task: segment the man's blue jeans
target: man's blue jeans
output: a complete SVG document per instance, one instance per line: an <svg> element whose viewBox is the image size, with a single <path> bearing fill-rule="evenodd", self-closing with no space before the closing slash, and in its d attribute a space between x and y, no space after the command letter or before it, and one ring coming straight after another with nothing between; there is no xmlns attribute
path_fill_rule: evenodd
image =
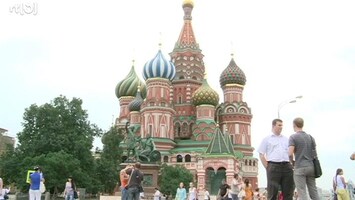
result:
<svg viewBox="0 0 355 200"><path fill-rule="evenodd" d="M139 200L140 198L140 193L138 187L131 187L127 189L128 199L129 200Z"/></svg>

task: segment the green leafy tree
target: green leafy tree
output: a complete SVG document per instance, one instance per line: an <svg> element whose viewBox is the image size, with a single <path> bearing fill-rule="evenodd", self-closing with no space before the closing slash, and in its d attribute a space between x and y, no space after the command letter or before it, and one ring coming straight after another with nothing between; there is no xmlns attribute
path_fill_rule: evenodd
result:
<svg viewBox="0 0 355 200"><path fill-rule="evenodd" d="M18 145L14 151L6 154L4 158L7 161L0 166L2 171L7 170L6 179L16 182L18 188L25 190L29 189L26 180L27 171L37 165L41 166L46 180L46 188L52 192L61 191L64 187L68 175L72 175L75 179L78 187L85 187L88 192L94 192L97 184L97 177L91 175L97 169L91 151L93 141L95 136L100 136L102 132L96 125L89 122L87 111L82 109L82 100L77 98L70 100L63 96L59 96L49 103L39 106L35 104L26 109L23 118L23 130L17 134L18 141Z"/></svg>
<svg viewBox="0 0 355 200"><path fill-rule="evenodd" d="M120 143L123 141L124 137L124 130L116 127L111 127L109 131L105 133L102 137L103 149L102 155L101 157L109 160L113 160L117 165L121 163L122 150L120 147Z"/></svg>
<svg viewBox="0 0 355 200"><path fill-rule="evenodd" d="M179 186L180 182L184 183L185 187L188 187L189 183L193 181L193 174L187 169L183 166L169 166L165 164L163 164L162 169L161 167L159 178L158 180L161 192L170 196L171 195L174 197L176 195L176 191ZM172 178L172 177L176 177L177 178Z"/></svg>
<svg viewBox="0 0 355 200"><path fill-rule="evenodd" d="M111 129L103 135L102 140L103 146L103 150L100 159L97 159L97 170L98 179L100 183L100 187L103 192L109 193L113 193L115 186L117 186L119 174L119 165L121 162L122 149L119 148L119 146L124 137L122 129L118 129L117 127L111 127Z"/></svg>

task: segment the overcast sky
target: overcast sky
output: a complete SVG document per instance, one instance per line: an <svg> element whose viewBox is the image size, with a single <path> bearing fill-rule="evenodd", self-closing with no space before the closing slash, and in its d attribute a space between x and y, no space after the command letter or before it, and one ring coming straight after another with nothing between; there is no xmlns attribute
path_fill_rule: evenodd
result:
<svg viewBox="0 0 355 200"><path fill-rule="evenodd" d="M252 145L257 149L263 137L271 133L271 121L278 116L278 106L301 94L303 98L292 104L285 104L280 110L281 117L284 121L284 134L288 136L292 134L292 120L296 117L302 117L306 120L304 130L315 137L324 174L317 182L318 186L329 190L332 186L332 179L337 168L343 168L346 179L355 179L355 162L348 158L355 149L355 103L355 44L354 13L355 1L289 1L277 0L263 1L219 0L195 0L195 5L192 15L194 32L203 54L209 84L223 97L219 82L219 75L227 67L233 51L237 65L245 72L247 80L244 92L244 99L252 109ZM23 110L33 104L41 105L50 101L62 94L70 99L74 97L81 98L84 102L83 107L89 112L89 120L107 131L119 113L119 103L114 91L116 84L127 75L134 59L136 71L141 77L143 64L154 57L158 50L158 43L162 41L162 52L167 58L177 40L183 24L182 0L76 1L41 1L1 0L0 5L1 30L0 35L0 67L1 71L0 88L0 127L8 129L8 135L15 136L21 129ZM259 186L266 187L266 177L264 168L259 164ZM95 146L103 146L97 139Z"/></svg>

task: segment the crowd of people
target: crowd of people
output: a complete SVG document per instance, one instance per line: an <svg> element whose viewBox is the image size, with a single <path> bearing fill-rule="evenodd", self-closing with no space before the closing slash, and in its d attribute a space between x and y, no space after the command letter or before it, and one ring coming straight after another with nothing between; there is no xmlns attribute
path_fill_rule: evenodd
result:
<svg viewBox="0 0 355 200"><path fill-rule="evenodd" d="M220 186L218 191L217 198L219 200L266 200L265 192L259 192L259 188L257 188L253 189L253 187L249 180L250 179L245 178L247 179L242 180L242 177L237 174L235 174L230 184L229 184L224 180L222 180L222 184Z"/></svg>
<svg viewBox="0 0 355 200"><path fill-rule="evenodd" d="M304 200L309 199L316 200L320 200L317 190L315 172L313 159L317 157L316 144L315 139L309 134L303 131L304 121L301 117L293 119L293 128L295 133L288 137L281 134L284 122L280 119L273 119L271 133L263 139L258 149L259 156L262 163L266 170L267 178L267 186L266 190L262 192L257 188L254 189L248 178L243 179L239 174L235 174L231 182L227 184L226 180L222 180L217 196L217 200ZM120 187L122 200L139 200L144 198L144 190L142 184L144 174L140 169L142 165L138 162L133 165L129 164L120 171L120 179L121 183ZM203 188L201 194L191 181L187 190L182 181L176 191L175 200L197 200L200 196L204 200L211 200L209 190ZM45 181L41 168L37 166L34 171L30 176L29 200L41 200L41 194L45 191L44 181ZM333 181L334 199L341 200L349 200L350 198L343 169L339 168L336 171ZM65 185L64 195L66 200L71 200L78 199L78 195L76 191L76 186L73 177L69 176ZM2 178L0 176L0 200L6 200L11 188L5 188ZM167 196L160 192L156 187L153 196L153 200L165 200ZM350 160L355 160L355 152L350 155Z"/></svg>

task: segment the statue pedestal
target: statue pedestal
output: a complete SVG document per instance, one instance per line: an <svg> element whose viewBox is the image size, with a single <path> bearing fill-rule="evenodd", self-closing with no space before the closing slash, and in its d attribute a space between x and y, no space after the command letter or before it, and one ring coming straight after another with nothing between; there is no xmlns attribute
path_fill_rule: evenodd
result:
<svg viewBox="0 0 355 200"><path fill-rule="evenodd" d="M144 173L144 177L142 185L143 185L144 192L145 198L154 196L153 195L157 186L158 189L158 176L160 168L160 166L159 164L147 163L141 163L141 166L140 171ZM134 163L120 163L121 169L125 168L128 164L134 165Z"/></svg>

